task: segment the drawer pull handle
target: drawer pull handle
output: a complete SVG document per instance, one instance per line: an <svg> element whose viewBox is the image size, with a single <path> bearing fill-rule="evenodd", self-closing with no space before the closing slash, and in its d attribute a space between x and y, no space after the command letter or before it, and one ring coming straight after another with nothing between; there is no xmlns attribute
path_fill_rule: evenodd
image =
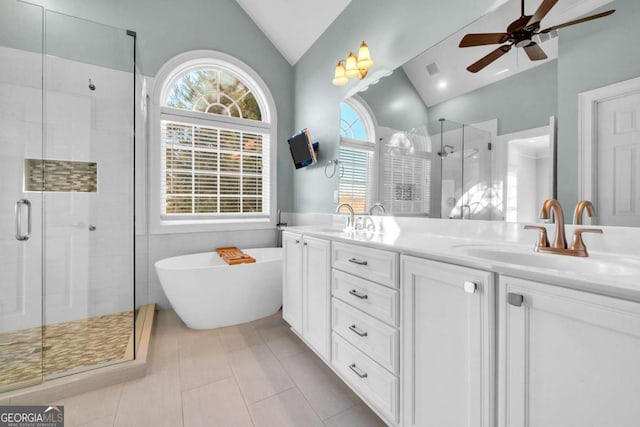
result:
<svg viewBox="0 0 640 427"><path fill-rule="evenodd" d="M349 295L350 294L357 297L357 298L364 299L368 299L368 295L366 294L361 293L354 289L353 289L349 291Z"/></svg>
<svg viewBox="0 0 640 427"><path fill-rule="evenodd" d="M524 298L523 295L512 293L508 293L507 298L509 304L513 306L520 307L522 306Z"/></svg>
<svg viewBox="0 0 640 427"><path fill-rule="evenodd" d="M464 291L469 294L473 294L476 292L477 288L477 284L473 282L469 281L465 281L464 284Z"/></svg>
<svg viewBox="0 0 640 427"><path fill-rule="evenodd" d="M365 260L359 260L356 258L352 258L348 260L348 261L355 264L363 266L367 266L368 264L369 263Z"/></svg>
<svg viewBox="0 0 640 427"><path fill-rule="evenodd" d="M360 329L354 324L354 325L349 326L349 329L361 337L367 337L368 335L368 333L367 332Z"/></svg>
<svg viewBox="0 0 640 427"><path fill-rule="evenodd" d="M368 376L368 374L357 367L355 363L352 364L348 367L361 378L367 378Z"/></svg>

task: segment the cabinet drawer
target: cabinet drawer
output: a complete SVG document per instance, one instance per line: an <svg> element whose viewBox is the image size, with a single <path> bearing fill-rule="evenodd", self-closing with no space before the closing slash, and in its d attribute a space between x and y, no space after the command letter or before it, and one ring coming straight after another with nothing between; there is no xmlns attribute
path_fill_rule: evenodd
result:
<svg viewBox="0 0 640 427"><path fill-rule="evenodd" d="M393 423L398 423L398 378L391 374L381 367L334 332L332 336L332 365L354 389L361 393L365 398Z"/></svg>
<svg viewBox="0 0 640 427"><path fill-rule="evenodd" d="M399 374L399 333L397 329L390 327L368 315L334 298L332 304L332 320L333 330L368 356L373 359L385 368L395 374Z"/></svg>
<svg viewBox="0 0 640 427"><path fill-rule="evenodd" d="M332 265L333 267L360 277L380 283L380 284L394 288L398 288L398 254L393 252L342 243L334 242L332 246Z"/></svg>
<svg viewBox="0 0 640 427"><path fill-rule="evenodd" d="M365 312L382 321L394 326L399 326L399 317L398 313L399 301L399 292L397 291L334 269L332 272L332 295L337 298Z"/></svg>

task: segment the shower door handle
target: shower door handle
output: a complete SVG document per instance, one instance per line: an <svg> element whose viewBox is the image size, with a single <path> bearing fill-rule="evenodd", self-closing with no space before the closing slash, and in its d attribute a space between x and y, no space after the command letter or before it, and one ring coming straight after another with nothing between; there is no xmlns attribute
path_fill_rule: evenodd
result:
<svg viewBox="0 0 640 427"><path fill-rule="evenodd" d="M16 202L15 210L16 220L16 239L19 241L26 241L30 238L31 234L32 223L31 216L31 204L29 200L25 199L21 199ZM22 206L26 206L27 214L27 233L22 235Z"/></svg>

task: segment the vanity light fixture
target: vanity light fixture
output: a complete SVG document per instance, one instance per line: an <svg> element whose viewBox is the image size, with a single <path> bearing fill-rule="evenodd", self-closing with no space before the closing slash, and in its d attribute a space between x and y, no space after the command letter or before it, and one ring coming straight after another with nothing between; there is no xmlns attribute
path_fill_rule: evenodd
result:
<svg viewBox="0 0 640 427"><path fill-rule="evenodd" d="M358 77L359 79L363 79L367 74L370 67L373 66L373 62L371 58L369 48L365 42L363 41L359 49L357 58L353 52L350 52L346 60L339 60L336 66L334 75L333 84L337 86L341 86L347 84L350 78Z"/></svg>

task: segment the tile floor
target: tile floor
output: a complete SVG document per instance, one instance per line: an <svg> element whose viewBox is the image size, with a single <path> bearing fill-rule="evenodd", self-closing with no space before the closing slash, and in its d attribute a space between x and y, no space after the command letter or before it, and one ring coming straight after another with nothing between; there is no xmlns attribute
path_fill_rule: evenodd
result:
<svg viewBox="0 0 640 427"><path fill-rule="evenodd" d="M144 378L65 399L59 403L65 406L66 426L134 426L138 427L245 426L301 427L322 426L335 427L384 426L383 422L292 333L279 314L247 324L214 330L198 331L188 329L172 311L161 311L157 314L152 339L147 374Z"/></svg>

